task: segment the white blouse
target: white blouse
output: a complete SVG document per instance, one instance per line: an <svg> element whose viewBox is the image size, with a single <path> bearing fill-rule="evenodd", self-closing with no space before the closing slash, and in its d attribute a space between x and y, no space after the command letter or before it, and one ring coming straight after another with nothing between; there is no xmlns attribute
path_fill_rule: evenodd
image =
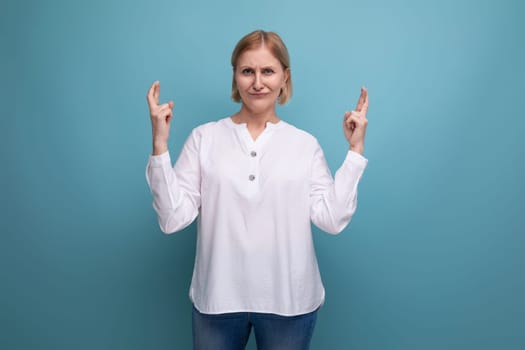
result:
<svg viewBox="0 0 525 350"><path fill-rule="evenodd" d="M312 238L311 222L328 233L340 233L347 225L356 209L358 184L368 160L351 150L333 179L319 144L313 136L283 121L274 124L268 123L260 136L254 142L245 124L235 124L230 117L196 127L187 140L173 169L169 153L150 157L146 171L147 180L153 195L153 206L157 213L161 231L171 234L188 226L198 216L196 256L189 297L200 312L212 314L231 312L262 312L289 316L307 313L316 309L323 303L325 294L319 271Z"/></svg>

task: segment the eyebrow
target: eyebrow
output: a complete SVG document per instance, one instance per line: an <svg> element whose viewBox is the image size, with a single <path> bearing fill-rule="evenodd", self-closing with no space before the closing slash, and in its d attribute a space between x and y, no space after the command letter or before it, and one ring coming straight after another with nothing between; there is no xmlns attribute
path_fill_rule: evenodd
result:
<svg viewBox="0 0 525 350"><path fill-rule="evenodd" d="M275 69L275 66L271 65L264 65L266 66L261 66L260 69L266 69L270 68ZM249 65L243 65L241 66L237 66L242 69L245 68L249 68L254 69L254 67Z"/></svg>

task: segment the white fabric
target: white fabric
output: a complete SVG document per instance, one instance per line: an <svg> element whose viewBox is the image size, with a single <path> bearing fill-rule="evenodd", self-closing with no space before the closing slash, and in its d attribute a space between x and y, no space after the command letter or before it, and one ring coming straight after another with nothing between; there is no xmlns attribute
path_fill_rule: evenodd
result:
<svg viewBox="0 0 525 350"><path fill-rule="evenodd" d="M356 208L358 182L368 161L359 154L349 151L342 165L333 179L319 144L313 136L283 121L273 124L268 122L262 134L254 142L245 124L235 124L230 117L196 127L188 138L173 169L169 153L150 157L146 172L147 180L153 195L153 206L157 213L161 230L167 234L186 228L198 216L196 256L190 292L191 299L200 312L212 314L230 312L260 312L284 315L297 315L313 311L324 302L324 292L312 239L311 222L326 232L339 233L347 226Z"/></svg>

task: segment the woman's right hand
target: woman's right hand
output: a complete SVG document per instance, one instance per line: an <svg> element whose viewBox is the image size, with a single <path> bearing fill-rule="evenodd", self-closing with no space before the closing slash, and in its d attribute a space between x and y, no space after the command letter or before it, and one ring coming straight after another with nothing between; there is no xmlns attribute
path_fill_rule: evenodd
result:
<svg viewBox="0 0 525 350"><path fill-rule="evenodd" d="M152 127L153 149L153 155L160 155L168 150L168 141L170 124L173 114L173 108L174 104L173 101L159 105L160 85L160 81L155 81L150 88L147 95L147 99Z"/></svg>

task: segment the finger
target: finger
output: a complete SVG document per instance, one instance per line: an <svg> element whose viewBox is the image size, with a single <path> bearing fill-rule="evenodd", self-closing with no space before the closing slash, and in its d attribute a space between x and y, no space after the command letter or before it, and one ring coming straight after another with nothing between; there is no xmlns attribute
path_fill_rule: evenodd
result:
<svg viewBox="0 0 525 350"><path fill-rule="evenodd" d="M352 116L352 112L345 112L345 116L343 122L343 126L346 128L350 128L350 126L349 122Z"/></svg>
<svg viewBox="0 0 525 350"><path fill-rule="evenodd" d="M158 111L154 117L152 117L156 120L164 120L169 121L171 118L173 114L173 112L172 110L168 108L164 108L164 109Z"/></svg>
<svg viewBox="0 0 525 350"><path fill-rule="evenodd" d="M365 125L365 121L361 118L355 115L351 114L347 120L345 120L345 125L351 129L353 130L354 129L358 127L358 126Z"/></svg>
<svg viewBox="0 0 525 350"><path fill-rule="evenodd" d="M161 105L157 112L157 115L162 119L166 118L169 114L170 118L173 113L173 108L172 110L173 102L169 102L171 103L168 103Z"/></svg>
<svg viewBox="0 0 525 350"><path fill-rule="evenodd" d="M361 89L361 93L358 102L357 101L356 111L362 111L366 104L366 108L368 108L368 93L367 89L363 86Z"/></svg>
<svg viewBox="0 0 525 350"><path fill-rule="evenodd" d="M351 111L349 112L345 112L345 118L344 116L345 121L350 118L355 117L353 118L362 119L363 117L363 113L361 112L355 111Z"/></svg>
<svg viewBox="0 0 525 350"><path fill-rule="evenodd" d="M163 104L158 106L159 110L168 109L172 109L174 104L173 103L171 100L170 102L166 103Z"/></svg>
<svg viewBox="0 0 525 350"><path fill-rule="evenodd" d="M368 108L369 104L368 91L365 87L362 87L362 92L364 96L364 102L360 111L361 112L365 115L366 115Z"/></svg>
<svg viewBox="0 0 525 350"><path fill-rule="evenodd" d="M352 116L352 112L345 112L344 121L343 119L343 124L345 127L349 127L349 126L351 122Z"/></svg>
<svg viewBox="0 0 525 350"><path fill-rule="evenodd" d="M158 81L156 81L154 85L155 85L154 88L153 95L155 102L158 106L159 102L160 90L160 82Z"/></svg>
<svg viewBox="0 0 525 350"><path fill-rule="evenodd" d="M150 87L147 94L147 98L148 104L152 107L158 104L158 99L156 102L154 94L156 85L160 82L156 81L150 86Z"/></svg>
<svg viewBox="0 0 525 350"><path fill-rule="evenodd" d="M359 111L361 110L364 103L364 98L362 90L356 106L356 110Z"/></svg>

